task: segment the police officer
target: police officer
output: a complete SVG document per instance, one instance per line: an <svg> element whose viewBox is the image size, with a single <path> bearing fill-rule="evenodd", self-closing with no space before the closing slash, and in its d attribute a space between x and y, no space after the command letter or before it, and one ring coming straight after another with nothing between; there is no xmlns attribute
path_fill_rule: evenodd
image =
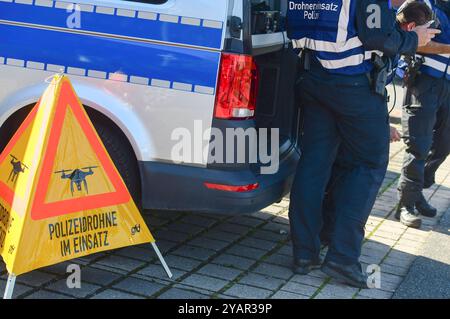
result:
<svg viewBox="0 0 450 319"><path fill-rule="evenodd" d="M426 2L434 12L436 21L440 26L442 32L435 40L425 47L419 48L419 52L423 54L424 62L416 79L407 89L406 102L403 108L402 122L405 142L407 146L402 172L398 187L400 204L396 216L404 225L417 228L421 227L421 219L419 215L434 217L438 211L428 203L422 192L424 188L430 188L435 182L435 173L439 167L450 153L450 8L450 2L445 0L427 0Z"/></svg>
<svg viewBox="0 0 450 319"><path fill-rule="evenodd" d="M339 168L353 165L352 164L351 152L347 151L342 144L338 152L338 157L335 162L331 177L327 187L323 207L323 220L324 224L320 236L322 246L328 246L334 226L335 214L334 195L333 190L336 183L340 176L335 173L346 171ZM397 15L397 27L405 31L411 31L414 27L426 24L432 20L432 11L425 3L416 1L407 1L399 8L392 8ZM401 141L401 135L394 126L390 126L390 143ZM396 67L397 67L399 58L394 59L393 65L395 66L391 75L388 80L388 85L394 80Z"/></svg>
<svg viewBox="0 0 450 319"><path fill-rule="evenodd" d="M297 81L304 122L301 142L302 154L291 191L290 220L294 259L294 272L305 274L320 264L319 254L320 248L319 234L322 227L322 203L325 191L338 150L341 144L352 154L352 164L338 172L341 176L334 188L334 200L336 207L336 219L327 257L322 267L322 271L353 286L367 288L367 281L358 260L364 235L364 227L387 169L389 146L389 128L384 83L380 83L375 75L385 67L377 64L380 70L375 70L372 61L375 53L393 56L400 54L414 54L418 46L427 44L436 31L421 28L409 33L395 29L395 17L391 12L388 1L364 0L332 0L320 2L313 0L289 0L288 23L289 38L293 39L294 48L302 50L302 70Z"/></svg>

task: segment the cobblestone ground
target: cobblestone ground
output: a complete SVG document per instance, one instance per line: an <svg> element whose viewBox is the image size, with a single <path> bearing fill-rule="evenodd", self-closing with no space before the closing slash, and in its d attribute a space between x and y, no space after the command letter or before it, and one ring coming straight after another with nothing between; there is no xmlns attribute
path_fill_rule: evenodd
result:
<svg viewBox="0 0 450 319"><path fill-rule="evenodd" d="M320 298L374 298L381 299L390 298L404 278L422 245L438 219L424 219L424 224L420 230L408 229L393 219L396 202L396 187L403 156L403 143L397 143L392 146L389 170L372 213L366 226L366 239L363 247L361 261L365 264L379 264L382 270L381 289L361 290L345 286L330 279L318 270L307 276L294 275L291 270L291 245L289 241L288 198L252 215L235 217L178 213L150 213L144 216L156 238L157 242L174 274L172 281L167 278L150 245L137 246L90 256L73 261L81 266L82 284L81 289L68 289L66 285L66 268L71 263L64 263L49 267L18 277L14 294L15 298L179 298L288 298L297 299ZM450 205L450 159L439 171L437 185L425 192L442 215ZM7 275L2 262L0 288L4 290Z"/></svg>

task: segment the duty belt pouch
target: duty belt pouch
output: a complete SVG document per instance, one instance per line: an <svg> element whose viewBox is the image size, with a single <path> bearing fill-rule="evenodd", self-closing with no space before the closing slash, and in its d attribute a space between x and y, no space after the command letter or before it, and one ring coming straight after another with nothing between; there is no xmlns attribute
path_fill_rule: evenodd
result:
<svg viewBox="0 0 450 319"><path fill-rule="evenodd" d="M406 91L403 100L403 106L406 107L411 105L412 101L412 91L413 91L411 87L406 87Z"/></svg>
<svg viewBox="0 0 450 319"><path fill-rule="evenodd" d="M307 49L303 49L300 54L300 66L301 70L308 71L310 71L311 67L311 51Z"/></svg>
<svg viewBox="0 0 450 319"><path fill-rule="evenodd" d="M389 75L392 70L392 64L390 59L385 60L377 54L373 54L372 59L373 65L374 63L374 68L371 74L371 81L370 81L372 88L373 92L387 98L387 92L386 87Z"/></svg>

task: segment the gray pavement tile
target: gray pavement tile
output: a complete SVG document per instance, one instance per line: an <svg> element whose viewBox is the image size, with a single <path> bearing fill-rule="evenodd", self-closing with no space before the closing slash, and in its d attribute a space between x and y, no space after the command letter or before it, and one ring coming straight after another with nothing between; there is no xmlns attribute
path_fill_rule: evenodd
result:
<svg viewBox="0 0 450 319"><path fill-rule="evenodd" d="M226 253L243 257L245 257L258 260L259 259L266 254L267 254L267 251L265 250L255 248L247 247L249 246L244 246L237 244L238 245L234 245L228 249L227 249Z"/></svg>
<svg viewBox="0 0 450 319"><path fill-rule="evenodd" d="M176 232L165 228L163 229L157 230L154 234L155 239L160 240L166 240L178 243L181 243L187 240L190 236L189 234L181 232Z"/></svg>
<svg viewBox="0 0 450 319"><path fill-rule="evenodd" d="M282 286L280 290L303 295L310 296L317 292L318 288L304 284L299 283L291 281Z"/></svg>
<svg viewBox="0 0 450 319"><path fill-rule="evenodd" d="M172 232L177 232L184 233L188 235L188 237L197 235L205 229L203 226L199 226L191 224L186 224L181 222L178 222L170 224L165 228L168 230Z"/></svg>
<svg viewBox="0 0 450 319"><path fill-rule="evenodd" d="M187 243L188 244L193 246L198 247L204 248L216 251L216 252L221 250L223 249L229 245L229 243L224 241L212 239L204 237L200 237L192 240Z"/></svg>
<svg viewBox="0 0 450 319"><path fill-rule="evenodd" d="M307 285L319 288L321 286L322 286L325 281L325 279L324 278L320 278L309 275L294 275L291 279L292 282L296 282L298 283Z"/></svg>
<svg viewBox="0 0 450 319"><path fill-rule="evenodd" d="M316 269L312 271L307 275L310 276L315 277L323 279L326 279L327 277L327 275L323 273L320 269Z"/></svg>
<svg viewBox="0 0 450 319"><path fill-rule="evenodd" d="M287 233L283 233L266 230L258 230L253 233L252 234L251 236L255 238L269 241L273 242L277 242L285 240L289 237Z"/></svg>
<svg viewBox="0 0 450 319"><path fill-rule="evenodd" d="M39 287L57 278L57 277L58 276L36 270L29 273L24 274L17 277L16 282L35 287ZM1 277L6 280L8 276L6 274Z"/></svg>
<svg viewBox="0 0 450 319"><path fill-rule="evenodd" d="M50 299L54 300L59 299L74 299L74 297L72 297L61 294L58 293L45 290L39 290L28 296L24 299Z"/></svg>
<svg viewBox="0 0 450 319"><path fill-rule="evenodd" d="M94 263L88 266L97 269L103 270L109 272L115 273L121 275L125 275L129 272L128 271L121 269L115 268L108 266L100 264Z"/></svg>
<svg viewBox="0 0 450 319"><path fill-rule="evenodd" d="M270 241L257 238L253 237L247 237L240 242L241 245L248 246L254 248L256 248L268 251L271 250L276 247L277 243L277 242Z"/></svg>
<svg viewBox="0 0 450 319"><path fill-rule="evenodd" d="M272 218L274 218L275 214L268 211L269 208L267 208L263 210L255 213L251 214L252 217L260 219L264 221L266 221ZM283 208L277 207L277 208L280 212L282 209Z"/></svg>
<svg viewBox="0 0 450 319"><path fill-rule="evenodd" d="M269 297L273 293L269 290L263 289L240 284L235 284L230 288L225 291L224 294L236 297L248 299L265 299Z"/></svg>
<svg viewBox="0 0 450 319"><path fill-rule="evenodd" d="M165 240L161 240L157 239L156 244L163 255L173 248L179 245L180 244L172 241ZM150 255L155 255L153 247L150 245L148 245L148 249L145 246L145 249L152 251L150 253Z"/></svg>
<svg viewBox="0 0 450 319"><path fill-rule="evenodd" d="M382 272L385 273L400 276L404 276L408 273L409 269L409 268L397 266L395 266L383 263L380 267L381 267Z"/></svg>
<svg viewBox="0 0 450 319"><path fill-rule="evenodd" d="M217 293L210 290L206 290L201 288L196 287L182 284L183 283L176 283L170 288L176 288L180 289L185 290L196 292L203 295L211 297Z"/></svg>
<svg viewBox="0 0 450 319"><path fill-rule="evenodd" d="M113 272L112 272L90 267L83 267L81 270L81 277L82 283L85 282L92 283L104 286L108 285L122 276L118 274Z"/></svg>
<svg viewBox="0 0 450 319"><path fill-rule="evenodd" d="M234 233L240 235L245 235L248 231L252 229L251 227L244 225L240 225L232 223L226 222L228 223L223 223L215 227L214 229L225 232Z"/></svg>
<svg viewBox="0 0 450 319"><path fill-rule="evenodd" d="M386 273L383 272L383 269L380 270L382 271L381 278L382 282L386 282L394 284L400 284L404 279L404 277Z"/></svg>
<svg viewBox="0 0 450 319"><path fill-rule="evenodd" d="M289 268L291 267L293 262L292 257L286 255L278 254L273 254L265 259L264 261L268 263L277 265Z"/></svg>
<svg viewBox="0 0 450 319"><path fill-rule="evenodd" d="M305 295L298 294L285 291L278 291L270 298L273 299L290 299L288 300L297 299L310 299L310 297Z"/></svg>
<svg viewBox="0 0 450 319"><path fill-rule="evenodd" d="M359 290L360 289L341 284L334 281L333 281L329 283L324 287L323 287L319 294L316 298L319 299L351 299Z"/></svg>
<svg viewBox="0 0 450 319"><path fill-rule="evenodd" d="M150 217L144 217L144 219L146 223L150 229L155 229L159 228L163 226L170 221L166 220L168 219L164 219L155 217L148 216Z"/></svg>
<svg viewBox="0 0 450 319"><path fill-rule="evenodd" d="M205 237L213 239L220 240L230 243L237 241L243 235L227 232L221 231L214 229L212 229L203 234L204 238Z"/></svg>
<svg viewBox="0 0 450 319"><path fill-rule="evenodd" d="M291 269L287 267L283 267L266 263L260 263L253 271L253 272L265 275L272 277L283 279L288 279L292 277L293 273Z"/></svg>
<svg viewBox="0 0 450 319"><path fill-rule="evenodd" d="M119 256L136 259L148 262L153 260L157 258L156 254L146 249L135 247L131 246L133 247L127 247L117 250L114 254Z"/></svg>
<svg viewBox="0 0 450 319"><path fill-rule="evenodd" d="M261 220L256 218L253 218L245 216L236 216L232 218L228 221L231 223L248 226L252 227L256 227L265 222Z"/></svg>
<svg viewBox="0 0 450 319"><path fill-rule="evenodd" d="M17 282L17 278L16 280L16 283L14 287L12 298L14 299L21 298L24 294L28 293L33 290L33 288L26 285L21 284ZM2 297L4 293L6 286L6 280L0 280L0 292Z"/></svg>
<svg viewBox="0 0 450 319"><path fill-rule="evenodd" d="M229 282L229 281L197 274L193 274L188 277L182 281L182 284L192 286L203 289L212 291L217 292L226 286Z"/></svg>
<svg viewBox="0 0 450 319"><path fill-rule="evenodd" d="M128 292L145 296L149 297L153 295L165 287L165 285L148 280L143 280L131 277L129 277L112 286L113 288L123 290Z"/></svg>
<svg viewBox="0 0 450 319"><path fill-rule="evenodd" d="M75 263L79 263L84 265L88 263L94 262L96 260L104 257L112 253L109 251L107 252L102 252L93 254L78 258L73 260Z"/></svg>
<svg viewBox="0 0 450 319"><path fill-rule="evenodd" d="M166 263L167 263L169 267L174 268L180 269L186 271L191 271L197 267L201 264L201 261L195 259L182 257L180 256L172 255L169 255L165 256Z"/></svg>
<svg viewBox="0 0 450 319"><path fill-rule="evenodd" d="M183 289L175 288L171 288L156 298L161 299L208 299L210 298L206 295L201 294L197 292Z"/></svg>
<svg viewBox="0 0 450 319"><path fill-rule="evenodd" d="M249 285L274 291L280 288L285 282L285 280L275 278L259 274L251 273L250 273L239 280L239 284Z"/></svg>
<svg viewBox="0 0 450 319"><path fill-rule="evenodd" d="M223 299L228 300L232 300L237 298L235 297L229 296L222 294L218 294L216 297L216 299L222 300Z"/></svg>
<svg viewBox="0 0 450 319"><path fill-rule="evenodd" d="M249 269L252 265L256 263L255 260L250 259L238 256L231 255L227 254L223 254L212 260L212 263L218 264L227 267L235 268L245 270Z"/></svg>
<svg viewBox="0 0 450 319"><path fill-rule="evenodd" d="M108 289L106 290L101 292L90 298L93 299L111 299L115 300L120 299L144 299L144 297L139 296L120 291L113 289Z"/></svg>
<svg viewBox="0 0 450 319"><path fill-rule="evenodd" d="M77 264L76 260L70 260L72 261L68 261L45 267L40 269L42 271L51 273L59 275L64 275L68 274L67 272L67 268L68 266L73 264Z"/></svg>
<svg viewBox="0 0 450 319"><path fill-rule="evenodd" d="M391 299L391 298L393 295L393 293L377 289L364 289L359 292L358 295L359 296L369 297L375 299Z"/></svg>
<svg viewBox="0 0 450 319"><path fill-rule="evenodd" d="M409 253L397 250L395 248L389 253L387 258L390 258L388 257L399 259L406 260L410 261L415 259L417 255L413 255Z"/></svg>
<svg viewBox="0 0 450 319"><path fill-rule="evenodd" d="M216 254L216 251L208 249L197 247L186 245L184 245L172 252L172 254L184 257L196 259L203 261L205 261L211 257L212 256Z"/></svg>
<svg viewBox="0 0 450 319"><path fill-rule="evenodd" d="M141 267L145 264L145 262L134 259L123 257L121 256L111 255L94 263L93 265L97 264L119 269L129 272Z"/></svg>
<svg viewBox="0 0 450 319"><path fill-rule="evenodd" d="M138 271L137 274L142 275L147 277L163 279L164 280L169 280L165 271L161 264L152 264ZM174 268L171 267L171 271L173 275L172 280L177 280L188 272L181 270Z"/></svg>
<svg viewBox="0 0 450 319"><path fill-rule="evenodd" d="M274 232L278 234L287 236L288 235L290 231L290 227L289 224L282 223L276 222L280 219L276 219L272 222L270 222L263 226L262 229Z"/></svg>
<svg viewBox="0 0 450 319"><path fill-rule="evenodd" d="M288 244L283 245L280 249L278 249L277 253L289 256L291 256L292 259L292 252L293 254L292 247L292 246Z"/></svg>
<svg viewBox="0 0 450 319"><path fill-rule="evenodd" d="M203 227L204 228L208 228L214 225L218 221L215 219L202 216L188 215L190 216L185 216L182 220L184 223L191 224Z"/></svg>
<svg viewBox="0 0 450 319"><path fill-rule="evenodd" d="M74 288L72 289L67 287L67 284L66 279L63 279L53 283L46 287L47 289L58 293L62 293L79 298L83 298L89 295L94 293L101 288L101 286L83 282L81 284L81 288Z"/></svg>
<svg viewBox="0 0 450 319"><path fill-rule="evenodd" d="M243 271L232 268L222 266L214 264L208 264L198 270L198 273L227 280L229 281L233 280L237 277L242 273L242 272Z"/></svg>

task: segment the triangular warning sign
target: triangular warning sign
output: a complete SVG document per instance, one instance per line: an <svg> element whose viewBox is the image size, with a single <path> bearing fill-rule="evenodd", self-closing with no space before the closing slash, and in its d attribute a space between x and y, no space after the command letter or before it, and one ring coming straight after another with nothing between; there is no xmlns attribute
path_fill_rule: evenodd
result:
<svg viewBox="0 0 450 319"><path fill-rule="evenodd" d="M69 80L64 76L55 76L48 89L13 137L0 156L0 251L10 274L18 275L35 269L98 252L143 243L154 243L154 239L149 231L125 185L75 93Z"/></svg>

